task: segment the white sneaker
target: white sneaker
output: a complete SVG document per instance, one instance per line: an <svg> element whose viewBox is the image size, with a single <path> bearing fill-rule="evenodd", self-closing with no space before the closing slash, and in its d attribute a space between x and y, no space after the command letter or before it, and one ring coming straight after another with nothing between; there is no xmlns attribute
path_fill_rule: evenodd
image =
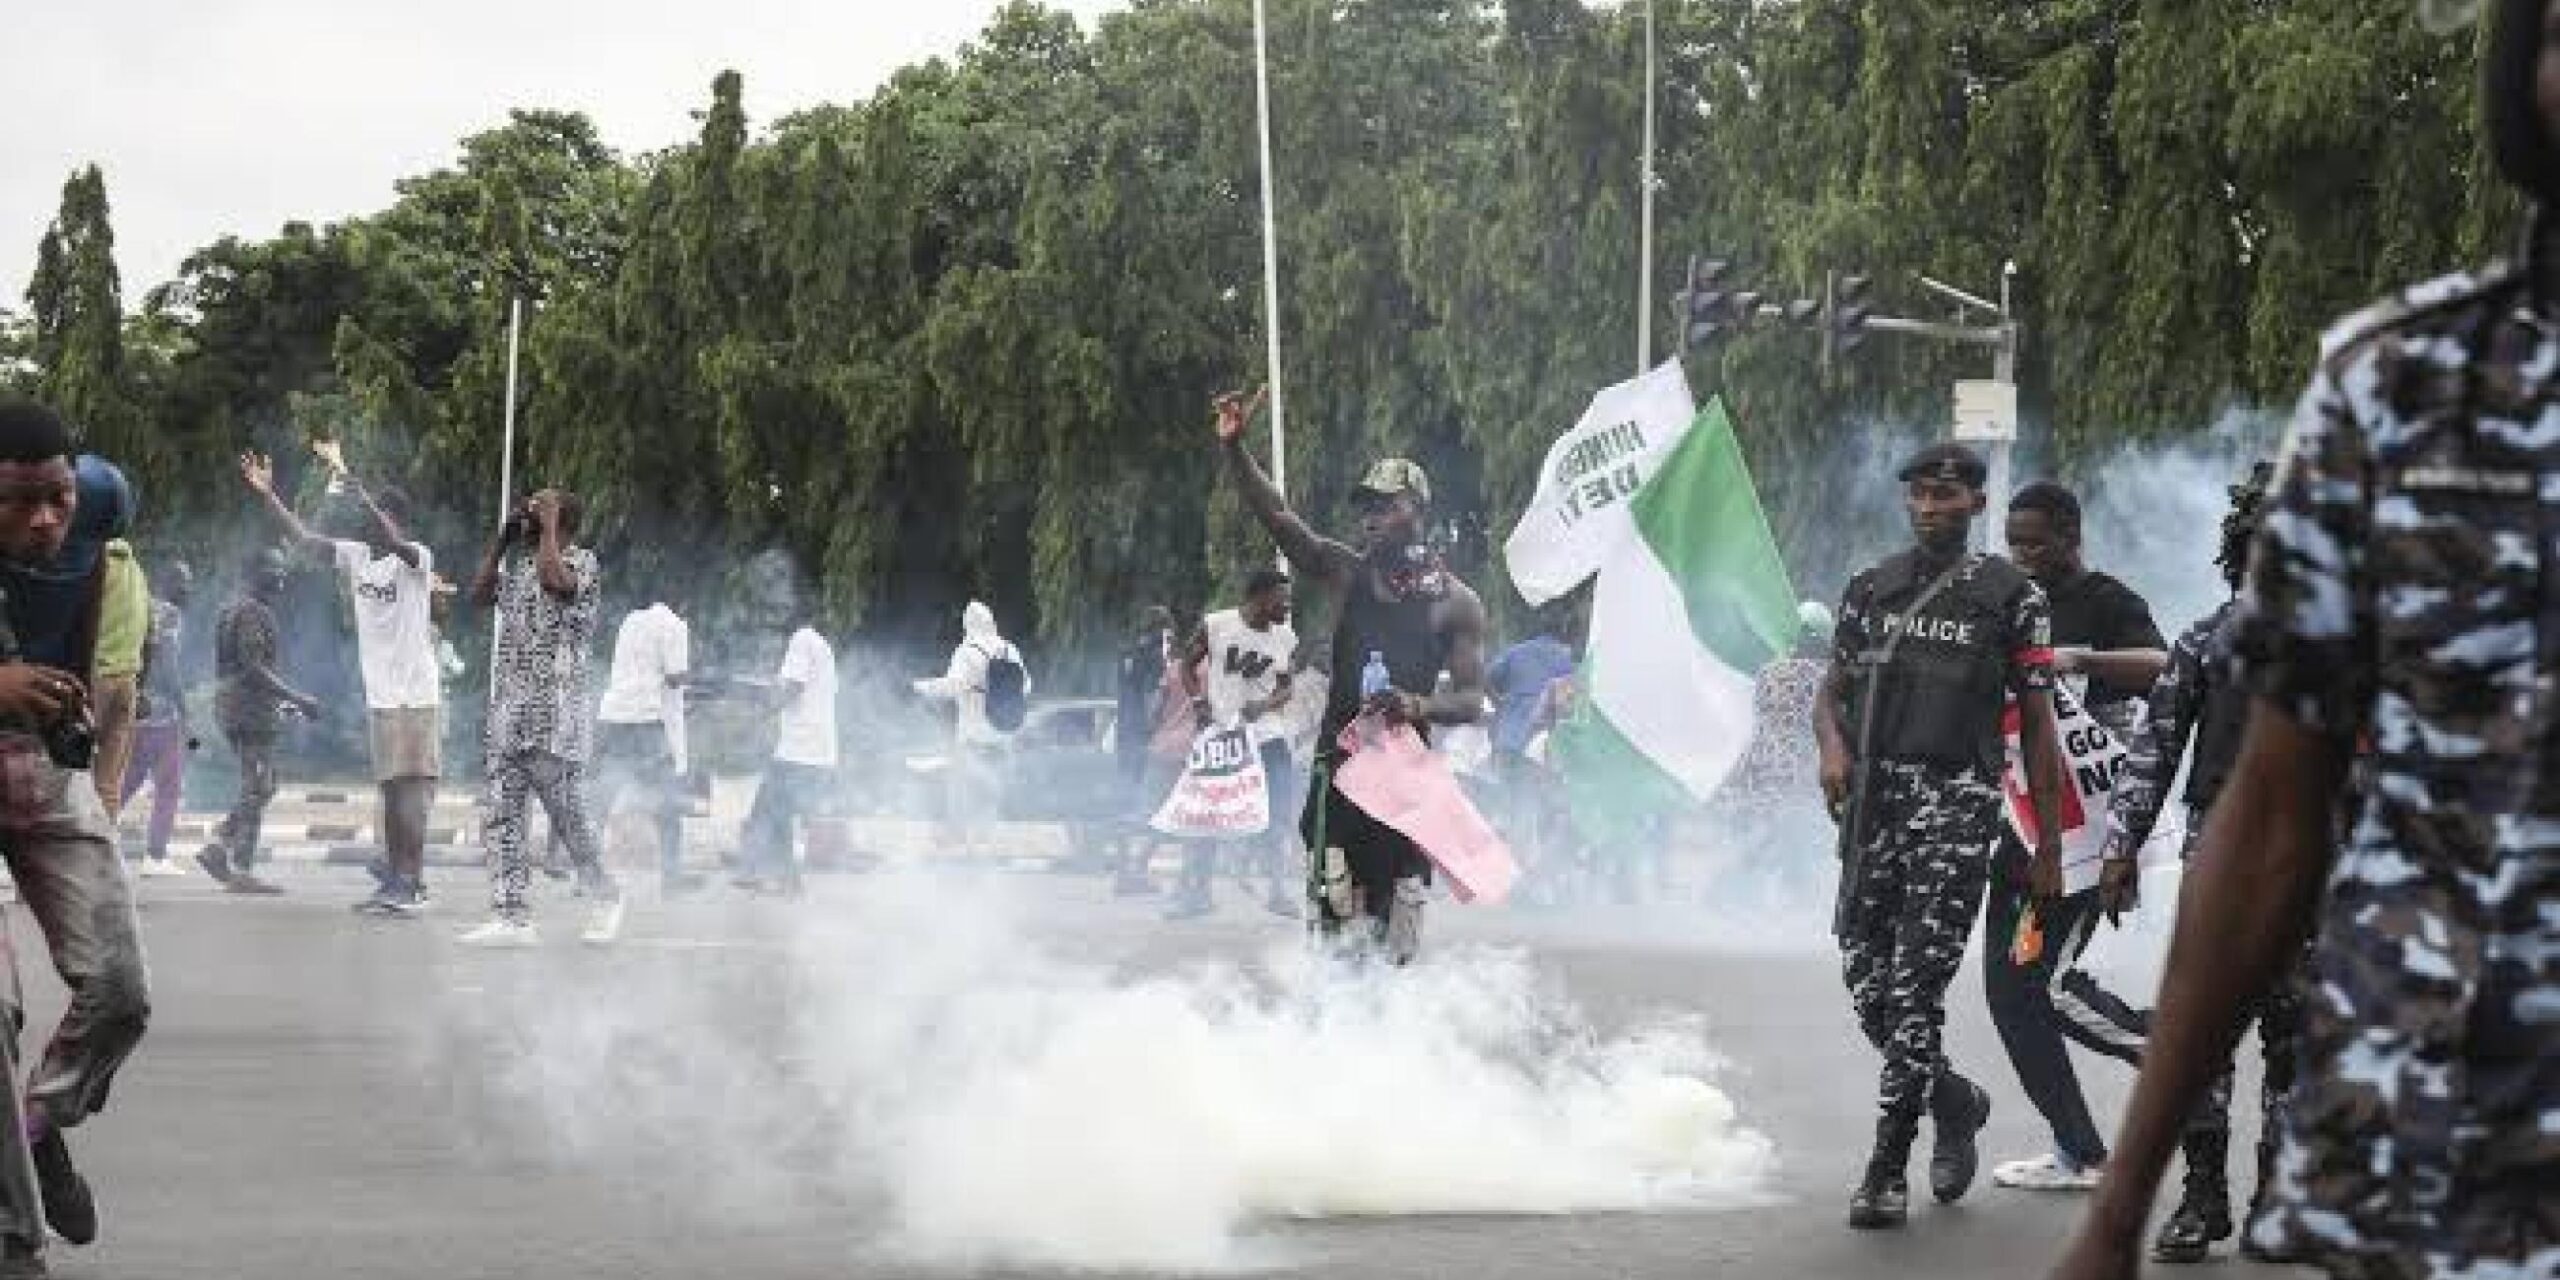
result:
<svg viewBox="0 0 2560 1280"><path fill-rule="evenodd" d="M461 934L457 941L463 945L484 948L526 948L540 945L537 927L528 922L494 918Z"/></svg>
<svg viewBox="0 0 2560 1280"><path fill-rule="evenodd" d="M582 942L589 945L604 945L612 943L618 938L624 918L625 904L619 896L597 908L580 937Z"/></svg>
<svg viewBox="0 0 2560 1280"><path fill-rule="evenodd" d="M2067 1161L2057 1154L2048 1153L2033 1158L2010 1161L1995 1167L1991 1176L1996 1185L2016 1189L2061 1192L2084 1192L2094 1190L2099 1183L2103 1169L2095 1166L2084 1167Z"/></svg>
<svg viewBox="0 0 2560 1280"><path fill-rule="evenodd" d="M182 865L174 859L163 856L143 859L138 875L144 878L185 878L187 873Z"/></svg>

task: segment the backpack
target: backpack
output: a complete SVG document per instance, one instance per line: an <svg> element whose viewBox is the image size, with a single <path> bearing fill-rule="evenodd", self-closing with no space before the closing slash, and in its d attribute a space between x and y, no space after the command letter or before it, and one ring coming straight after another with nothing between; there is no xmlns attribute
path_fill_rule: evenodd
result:
<svg viewBox="0 0 2560 1280"><path fill-rule="evenodd" d="M1009 644L996 654L978 650L988 658L985 676L985 715L990 726L1002 732L1011 733L1019 730L1025 722L1027 711L1027 673L1015 649Z"/></svg>

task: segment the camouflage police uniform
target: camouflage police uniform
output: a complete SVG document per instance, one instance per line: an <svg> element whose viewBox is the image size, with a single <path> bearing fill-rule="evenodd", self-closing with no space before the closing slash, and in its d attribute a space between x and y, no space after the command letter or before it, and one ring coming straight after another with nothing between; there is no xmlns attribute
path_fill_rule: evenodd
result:
<svg viewBox="0 0 2560 1280"><path fill-rule="evenodd" d="M2237 650L2246 685L2308 728L2345 742L2370 729L2373 774L2328 881L2306 992L2298 1080L2286 1112L2271 1196L2251 1227L2251 1242L2348 1277L2518 1278L2560 1276L2560 905L2560 766L2553 731L2554 669L2560 669L2560 517L2560 301L2528 271L2503 270L2431 283L2333 330L2297 414L2254 560ZM2544 234L2530 259L2544 264L2554 246Z"/></svg>
<svg viewBox="0 0 2560 1280"><path fill-rule="evenodd" d="M1885 1121L1915 1122L1943 1083L1964 1086L1943 1051L1944 995L1962 960L1987 884L1991 851L2002 829L1999 724L2006 690L2051 688L2050 620L2044 597L2031 580L2004 559L1976 554L1930 564L1915 549L1891 558L1851 580L1838 615L1833 665L1845 675L1845 714L1860 773L1849 821L1858 838L1844 868L1838 929L1846 981L1861 1030L1883 1056L1878 1105ZM1948 575L1926 608L1914 608L1944 574ZM1932 620L1932 627L1913 627L1914 616ZM1878 705L1867 709L1871 682Z"/></svg>
<svg viewBox="0 0 2560 1280"><path fill-rule="evenodd" d="M2194 753L2181 799L2186 809L2184 857L2192 853L2202 833L2205 818L2236 760L2250 700L2248 691L2232 679L2231 664L2242 615L2235 598L2191 626L2170 646L2168 664L2153 686L2142 715L2127 738L2127 766L2112 791L2106 858L2134 861L2152 836L2191 741ZM2261 1130L2257 1153L2257 1196L2265 1196L2283 1104L2296 1078L2296 1043L2302 1014L2298 964L2244 1010L2244 1022L2256 1022L2262 1051ZM2227 1055L2207 1096L2191 1118L2184 1139L2188 1201L2200 1210L2211 1204L2210 1238L2226 1238L2230 1230L2226 1165L2234 1075Z"/></svg>

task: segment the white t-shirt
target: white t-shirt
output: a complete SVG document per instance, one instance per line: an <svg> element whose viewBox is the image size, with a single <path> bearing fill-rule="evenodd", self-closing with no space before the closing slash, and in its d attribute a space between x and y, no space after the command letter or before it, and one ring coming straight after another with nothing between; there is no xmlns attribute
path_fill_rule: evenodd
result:
<svg viewBox="0 0 2560 1280"><path fill-rule="evenodd" d="M780 683L800 685L799 693L782 708L773 757L783 762L832 769L839 763L836 724L837 677L832 647L816 630L804 627L791 636L777 678Z"/></svg>
<svg viewBox="0 0 2560 1280"><path fill-rule="evenodd" d="M422 544L409 543L419 562L413 566L396 554L375 556L367 545L353 541L333 542L335 564L349 582L355 618L359 663L369 709L427 708L440 705L440 683L430 611L433 565L432 553Z"/></svg>
<svg viewBox="0 0 2560 1280"><path fill-rule="evenodd" d="M597 718L606 724L659 724L666 719L668 677L689 672L689 629L685 621L662 602L630 612L619 626L613 647L607 684Z"/></svg>
<svg viewBox="0 0 2560 1280"><path fill-rule="evenodd" d="M1259 631L1247 623L1237 609L1211 614L1202 622L1207 639L1206 692L1213 720L1222 725L1240 721L1246 703L1270 698L1283 674L1288 671L1297 648L1297 635L1286 622ZM1287 736L1284 717L1265 716L1252 724L1255 742Z"/></svg>

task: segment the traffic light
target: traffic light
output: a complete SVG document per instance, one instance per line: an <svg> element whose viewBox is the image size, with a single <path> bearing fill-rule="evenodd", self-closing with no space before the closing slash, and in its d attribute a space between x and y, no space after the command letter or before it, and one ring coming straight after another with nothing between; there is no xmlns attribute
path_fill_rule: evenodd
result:
<svg viewBox="0 0 2560 1280"><path fill-rule="evenodd" d="M1870 277L1858 274L1827 273L1825 295L1821 313L1823 332L1823 358L1826 368L1833 359L1852 353L1865 340L1872 309L1867 296L1872 283Z"/></svg>
<svg viewBox="0 0 2560 1280"><path fill-rule="evenodd" d="M1689 261L1685 286L1676 299L1683 321L1680 344L1683 351L1713 343L1727 327L1734 295L1726 289L1725 279L1731 264L1723 259L1693 257Z"/></svg>

